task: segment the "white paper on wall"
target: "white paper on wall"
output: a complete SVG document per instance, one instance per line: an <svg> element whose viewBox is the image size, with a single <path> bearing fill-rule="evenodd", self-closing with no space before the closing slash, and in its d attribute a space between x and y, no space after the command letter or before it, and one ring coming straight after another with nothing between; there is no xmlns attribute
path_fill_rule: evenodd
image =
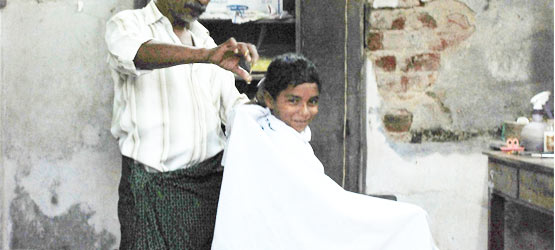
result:
<svg viewBox="0 0 555 250"><path fill-rule="evenodd" d="M205 13L201 17L201 19L230 19L234 23L243 23L263 19L275 19L280 18L284 14L283 7L283 0L212 0L208 5Z"/></svg>

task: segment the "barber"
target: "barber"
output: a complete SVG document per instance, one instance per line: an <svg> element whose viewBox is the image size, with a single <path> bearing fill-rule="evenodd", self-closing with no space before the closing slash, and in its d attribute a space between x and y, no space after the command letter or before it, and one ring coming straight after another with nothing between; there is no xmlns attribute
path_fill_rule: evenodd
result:
<svg viewBox="0 0 555 250"><path fill-rule="evenodd" d="M119 12L107 22L105 38L109 52L108 61L115 86L111 132L118 141L122 157L122 173L119 187L118 216L121 226L121 236L120 249L210 249L211 244L222 177L221 161L225 140L221 125L227 123L226 118L235 106L248 102L247 96L239 93L234 84L233 72L249 83L252 79L250 74L238 65L241 59L254 63L258 58L257 49L251 44L239 42L232 38L217 46L206 29L197 20L205 10L209 0L152 0L144 8Z"/></svg>

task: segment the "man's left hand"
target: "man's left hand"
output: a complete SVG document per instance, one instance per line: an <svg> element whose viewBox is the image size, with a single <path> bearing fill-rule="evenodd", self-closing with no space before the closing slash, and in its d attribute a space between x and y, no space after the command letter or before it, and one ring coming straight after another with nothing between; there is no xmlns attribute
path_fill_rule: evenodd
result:
<svg viewBox="0 0 555 250"><path fill-rule="evenodd" d="M230 38L225 42L214 48L209 51L208 61L234 73L238 75L243 79L249 83L252 81L252 76L246 70L239 66L239 63L242 57L248 63L254 65L259 57L256 47L252 44L240 42L237 42L234 38Z"/></svg>

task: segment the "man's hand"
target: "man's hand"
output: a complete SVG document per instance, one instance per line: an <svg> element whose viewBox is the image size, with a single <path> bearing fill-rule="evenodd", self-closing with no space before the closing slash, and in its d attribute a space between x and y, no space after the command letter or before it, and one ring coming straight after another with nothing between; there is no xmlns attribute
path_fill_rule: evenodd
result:
<svg viewBox="0 0 555 250"><path fill-rule="evenodd" d="M209 50L208 57L208 61L221 67L225 69L235 73L249 83L252 81L252 77L251 77L249 72L239 66L239 63L242 57L249 63L254 66L259 57L258 53L255 46L249 43L237 42L234 38L230 38L225 42L214 48Z"/></svg>
<svg viewBox="0 0 555 250"><path fill-rule="evenodd" d="M259 57L255 46L251 44L241 42L237 42L234 38L227 39L227 41L212 49L198 48L183 45L171 44L150 40L142 44L133 60L137 68L142 69L154 69L170 67L176 65L192 63L210 63L215 64L238 75L249 83L253 80L249 73L238 65L241 59L252 65L257 61Z"/></svg>

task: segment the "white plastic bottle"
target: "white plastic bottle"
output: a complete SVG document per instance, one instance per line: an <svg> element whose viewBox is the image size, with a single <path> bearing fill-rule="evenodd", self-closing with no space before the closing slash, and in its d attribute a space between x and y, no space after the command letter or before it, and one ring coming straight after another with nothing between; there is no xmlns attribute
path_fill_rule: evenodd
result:
<svg viewBox="0 0 555 250"><path fill-rule="evenodd" d="M551 119L547 121L547 123L544 134L544 152L554 152L554 139L555 135L554 128L554 123L553 119Z"/></svg>
<svg viewBox="0 0 555 250"><path fill-rule="evenodd" d="M544 132L546 128L546 124L544 122L544 117L543 106L548 100L550 95L550 91L544 91L534 96L531 100L533 106L532 121L528 124L522 128L521 135L521 146L524 146L526 151L542 152L544 147Z"/></svg>

